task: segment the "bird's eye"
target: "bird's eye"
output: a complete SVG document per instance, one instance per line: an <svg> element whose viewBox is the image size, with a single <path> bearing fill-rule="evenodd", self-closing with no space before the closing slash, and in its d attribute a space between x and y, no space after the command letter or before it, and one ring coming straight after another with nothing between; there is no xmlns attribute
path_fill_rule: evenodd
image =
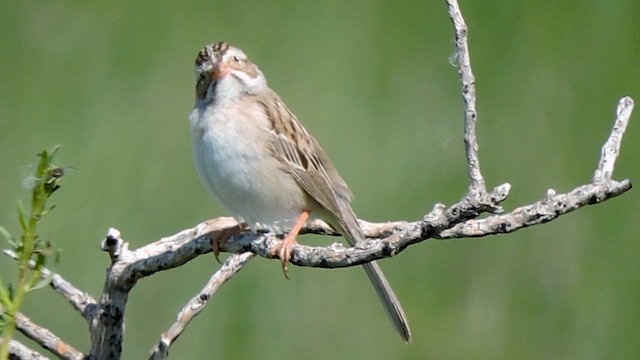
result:
<svg viewBox="0 0 640 360"><path fill-rule="evenodd" d="M233 58L234 62L238 63L242 61L238 56L233 56Z"/></svg>

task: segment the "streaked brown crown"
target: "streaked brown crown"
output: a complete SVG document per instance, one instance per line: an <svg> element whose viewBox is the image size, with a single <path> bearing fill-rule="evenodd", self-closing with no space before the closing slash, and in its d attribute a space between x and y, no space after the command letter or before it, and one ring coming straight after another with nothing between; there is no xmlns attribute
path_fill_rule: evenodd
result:
<svg viewBox="0 0 640 360"><path fill-rule="evenodd" d="M223 54L232 46L225 42L218 42L218 43L207 45L202 49L200 51L197 56L195 61L195 65L199 67L208 62L213 62L217 61L222 58Z"/></svg>

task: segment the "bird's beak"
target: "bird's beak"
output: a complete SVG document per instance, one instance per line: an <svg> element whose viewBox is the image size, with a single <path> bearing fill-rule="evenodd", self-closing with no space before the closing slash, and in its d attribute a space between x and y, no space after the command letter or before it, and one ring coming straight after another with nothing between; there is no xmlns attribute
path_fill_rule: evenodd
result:
<svg viewBox="0 0 640 360"><path fill-rule="evenodd" d="M219 80L226 76L230 71L230 68L225 64L221 64L219 63L214 65L212 75L214 80L218 81Z"/></svg>

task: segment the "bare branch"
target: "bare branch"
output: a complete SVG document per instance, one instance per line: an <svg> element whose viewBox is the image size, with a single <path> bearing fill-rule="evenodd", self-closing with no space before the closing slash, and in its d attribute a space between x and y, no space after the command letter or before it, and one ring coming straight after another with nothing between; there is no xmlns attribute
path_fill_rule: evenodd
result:
<svg viewBox="0 0 640 360"><path fill-rule="evenodd" d="M551 188L544 199L532 204L520 207L507 214L491 216L483 219L465 221L441 233L435 238L442 239L477 237L513 232L529 226L548 222L556 218L585 206L599 203L622 194L631 189L632 185L628 179L621 182L611 181L600 184L589 184L580 186L565 194L556 194Z"/></svg>
<svg viewBox="0 0 640 360"><path fill-rule="evenodd" d="M476 135L476 124L477 120L475 78L472 70L468 45L468 30L460 9L457 0L447 0L449 16L454 26L456 51L453 57L453 61L457 64L462 86L462 94L465 108L464 133L463 137L470 181L469 191L466 197L459 203L460 209L451 208L455 211L467 212L467 208L478 209L482 212L502 213L500 204L508 195L511 186L506 183L493 190L491 194L487 193L484 179L481 173L480 164L478 153L479 147ZM471 212L468 218L475 217L480 214Z"/></svg>
<svg viewBox="0 0 640 360"><path fill-rule="evenodd" d="M95 316L95 311L96 301L92 296L85 292L78 289L58 274L43 266L41 273L41 279L50 279L50 280L48 285L54 290L61 295L88 321ZM3 253L15 260L17 260L17 254L11 250L5 249ZM35 261L30 261L29 265L32 269L35 265Z"/></svg>
<svg viewBox="0 0 640 360"><path fill-rule="evenodd" d="M449 239L467 237L476 237L513 232L525 227L550 221L560 216L585 206L598 203L617 196L629 190L631 186L629 179L618 182L611 180L603 183L582 185L565 194L556 194L554 190L549 190L545 198L535 203L518 208L507 214L495 215L482 219L467 219L468 214L459 212L455 214L439 204L420 221L414 222L403 221L378 223L359 221L368 240L362 242L353 248L345 248L342 244L336 243L328 247L311 247L298 244L294 246L291 261L294 265L327 268L348 267L396 255L411 245L430 239ZM137 258L135 273L147 276L157 271L179 266L201 254L212 252L211 242L227 228L238 226L232 218L220 218L205 222L193 228L151 244L135 251L153 254L153 261L143 258ZM274 233L245 233L231 238L219 249L226 252L239 253L248 251L266 258L276 258L280 239ZM337 235L330 226L317 219L304 229L305 233ZM480 209L469 207L470 212L480 212ZM457 203L452 208L461 206Z"/></svg>
<svg viewBox="0 0 640 360"><path fill-rule="evenodd" d="M556 194L554 190L549 190L545 198L535 203L518 208L507 214L495 215L482 219L475 219L483 212L488 211L485 205L468 196L447 210L444 205L439 204L419 222L390 222L378 224L360 221L364 234L370 239L360 243L354 248L347 248L337 243L325 248L294 245L291 262L300 266L331 268L352 266L396 255L409 246L431 238L446 239L483 236L512 232L525 227L550 221L562 215L584 206L601 202L619 195L631 189L631 183L628 179L620 182L603 179L599 181L580 186L565 194ZM179 266L202 254L212 251L211 242L238 224L232 218L218 218L150 244L131 253L122 240L115 242L113 249L125 249L135 261L130 263L127 276L121 277L121 281L134 283L141 277ZM250 252L266 258L276 258L280 239L274 233L245 233L238 236L232 236L219 250L234 253ZM630 98L623 98L620 103L618 119L604 148L615 148L611 151L603 151L599 167L607 167L606 173L612 173L623 134L630 115L633 102ZM339 235L328 225L317 219L302 231L308 233ZM489 194L496 201L500 201L506 197L510 186L506 184L496 188Z"/></svg>
<svg viewBox="0 0 640 360"><path fill-rule="evenodd" d="M449 229L429 234L423 230L432 226L429 222L400 223L394 227L395 234L384 239L372 239L359 243L357 247L351 248L345 248L341 243L335 243L328 247L311 247L297 244L294 248L291 261L295 265L327 268L348 267L393 256L401 252L407 247L432 238L437 239L448 239L468 237L476 237L513 232L526 227L550 221L560 216L584 206L601 202L619 195L631 189L631 183L627 180L620 182L609 182L605 184L590 184L579 187L566 194L560 194L556 195L551 191L548 197L536 203L519 208L508 214L491 216L485 219L473 220L468 220ZM242 247L265 257L269 257L277 247L277 240L265 236L251 242L249 247ZM388 228L388 224L380 224L382 228Z"/></svg>
<svg viewBox="0 0 640 360"><path fill-rule="evenodd" d="M201 312L205 307L210 299L221 286L241 269L248 261L254 257L254 254L247 252L246 253L233 255L228 258L221 267L210 279L203 289L194 297L187 304L178 315L176 322L172 324L168 331L162 334L160 340L151 351L149 359L156 360L164 359L168 356L169 348L182 333L191 320Z"/></svg>
<svg viewBox="0 0 640 360"><path fill-rule="evenodd" d="M16 323L18 331L58 357L59 359L78 360L84 359L84 355L73 347L62 340L50 331L34 323L27 317L19 313L16 315Z"/></svg>
<svg viewBox="0 0 640 360"><path fill-rule="evenodd" d="M15 319L16 325L16 329L28 338L32 340L45 349L49 351L61 359L78 360L82 360L84 355L68 344L63 341L50 331L34 323L32 320L20 313L17 313ZM2 307L0 307L0 313L4 312L3 311Z"/></svg>
<svg viewBox="0 0 640 360"><path fill-rule="evenodd" d="M9 347L10 359L21 360L48 360L48 358L42 355L35 351L30 349L21 343L15 340L11 340ZM0 345L5 339L0 338Z"/></svg>
<svg viewBox="0 0 640 360"><path fill-rule="evenodd" d="M455 61L458 65L459 73L462 85L462 91L465 107L465 115L464 140L470 180L470 192L486 192L485 183L480 170L480 164L478 154L478 145L475 133L475 127L477 118L476 107L476 101L475 78L472 71L467 39L468 35L468 30L460 9L456 0L447 0L449 16L454 25L456 50L454 57Z"/></svg>

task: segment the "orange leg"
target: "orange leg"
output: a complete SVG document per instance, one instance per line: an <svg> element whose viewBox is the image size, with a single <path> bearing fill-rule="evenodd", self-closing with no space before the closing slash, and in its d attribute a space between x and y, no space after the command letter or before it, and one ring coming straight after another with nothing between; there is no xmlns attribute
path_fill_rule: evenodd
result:
<svg viewBox="0 0 640 360"><path fill-rule="evenodd" d="M287 263L291 258L291 254L294 244L296 244L296 238L298 234L302 227L309 218L310 210L302 211L293 227L283 240L280 246L279 252L279 256L281 260L282 268L285 278L289 279L288 278L287 273Z"/></svg>
<svg viewBox="0 0 640 360"><path fill-rule="evenodd" d="M229 228L224 229L219 231L214 234L215 237L211 239L211 243L214 255L218 263L222 263L219 259L220 249L221 245L224 245L230 237L235 235L239 235L244 227L244 224L240 224L240 225Z"/></svg>

